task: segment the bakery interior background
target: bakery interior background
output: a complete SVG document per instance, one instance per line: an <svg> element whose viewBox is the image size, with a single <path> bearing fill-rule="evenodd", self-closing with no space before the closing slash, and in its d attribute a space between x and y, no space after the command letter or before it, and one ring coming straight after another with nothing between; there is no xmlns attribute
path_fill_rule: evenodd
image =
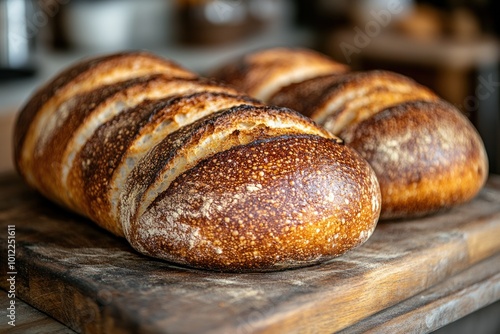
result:
<svg viewBox="0 0 500 334"><path fill-rule="evenodd" d="M280 45L309 47L325 53L340 62L349 64L353 69L386 69L405 74L430 87L447 100L454 104L470 118L483 137L490 161L490 172L500 173L500 115L499 100L500 82L498 74L500 47L499 39L498 0L443 0L439 1L403 0L297 0L293 1L279 0L0 0L0 111L17 109L35 88L62 68L81 57L126 49L147 49L173 59L184 66L201 73L206 73L228 59L255 49Z"/></svg>

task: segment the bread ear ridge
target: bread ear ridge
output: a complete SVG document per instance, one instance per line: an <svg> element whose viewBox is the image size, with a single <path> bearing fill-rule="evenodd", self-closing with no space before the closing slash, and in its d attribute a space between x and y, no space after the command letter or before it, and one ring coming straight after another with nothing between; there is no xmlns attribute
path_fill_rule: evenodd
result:
<svg viewBox="0 0 500 334"><path fill-rule="evenodd" d="M140 217L159 194L163 193L176 178L187 170L193 167L200 161L222 151L226 151L234 146L245 145L257 140L282 135L303 133L330 137L330 134L315 126L311 121L288 109L245 105L240 105L209 115L190 124L167 136L140 160L130 174L123 189L121 199L120 219L126 232L130 223L136 220Z"/></svg>
<svg viewBox="0 0 500 334"><path fill-rule="evenodd" d="M384 87L376 88L370 91L365 95L356 97L345 103L343 107L336 112L332 112L325 118L322 121L323 126L329 131L341 137L349 127L355 126L360 122L371 117L387 108L400 103L411 101L435 101L439 98L434 94L430 93L425 89L419 89L419 87L405 86L399 86L388 88Z"/></svg>
<svg viewBox="0 0 500 334"><path fill-rule="evenodd" d="M135 107L124 111L99 127L77 155L70 174L68 187L73 193L72 198L75 204L84 202L85 214L109 229L114 229L116 234L123 235L122 227L113 225L119 218L118 210L119 192L120 185L124 184L133 167L145 155L165 137L181 128L190 124L201 118L223 109L243 104L260 103L247 97L221 92L206 90L190 94L185 89L184 93L189 95L176 95L156 100L147 100ZM213 90L213 86L205 86ZM199 82L200 88L205 87Z"/></svg>
<svg viewBox="0 0 500 334"><path fill-rule="evenodd" d="M195 74L170 61L146 52L126 52L81 60L62 71L46 84L40 87L26 103L17 117L14 135L15 156L14 160L17 170L21 173L33 167L23 165L29 164L38 136L46 130L46 124L62 104L77 95L86 93L104 85L107 85L144 76L161 73L171 76L189 78L195 78Z"/></svg>
<svg viewBox="0 0 500 334"><path fill-rule="evenodd" d="M299 82L313 77L335 73L343 73L349 70L347 66L334 61L317 52L303 48L292 48L280 47L269 50L264 49L245 55L233 62L214 71L211 75L222 81L226 82L256 98L266 102L281 88L285 85L295 82Z"/></svg>

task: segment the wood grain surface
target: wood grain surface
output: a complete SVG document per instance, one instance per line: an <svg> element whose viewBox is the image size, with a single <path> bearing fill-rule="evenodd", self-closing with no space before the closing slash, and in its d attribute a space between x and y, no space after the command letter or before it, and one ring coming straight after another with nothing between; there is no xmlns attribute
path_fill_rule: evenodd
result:
<svg viewBox="0 0 500 334"><path fill-rule="evenodd" d="M0 247L6 255L7 241L7 225L16 225L16 292L19 297L78 332L94 333L119 332L166 333L213 333L332 332L347 328L376 313L385 310L434 286L484 260L500 252L500 178L492 176L480 195L471 202L447 212L415 220L380 223L372 237L365 245L329 263L307 268L270 273L228 274L186 269L139 255L123 240L115 237L86 220L57 207L27 188L17 176L8 174L0 178ZM1 261L0 284L6 290L6 261Z"/></svg>
<svg viewBox="0 0 500 334"><path fill-rule="evenodd" d="M16 318L15 327L8 324L8 319L5 311L10 304L10 300L5 292L0 291L0 315L2 320L0 323L0 333L17 334L74 334L75 332L50 317L18 299L16 301Z"/></svg>
<svg viewBox="0 0 500 334"><path fill-rule="evenodd" d="M477 310L500 300L500 254L497 254L434 286L400 303L363 320L341 331L342 334L361 333L424 333L436 330L446 325L464 317Z"/></svg>

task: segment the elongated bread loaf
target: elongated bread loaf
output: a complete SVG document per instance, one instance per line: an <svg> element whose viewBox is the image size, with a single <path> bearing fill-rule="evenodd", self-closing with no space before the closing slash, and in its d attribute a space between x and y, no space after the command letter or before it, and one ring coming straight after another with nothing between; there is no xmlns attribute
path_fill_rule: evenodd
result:
<svg viewBox="0 0 500 334"><path fill-rule="evenodd" d="M287 108L269 107L224 85L199 77L171 62L146 53L130 52L85 60L64 71L36 92L19 114L15 130L15 156L17 169L30 185L54 201L90 218L102 227L119 236L123 236L141 253L192 267L233 271L272 270L308 265L331 259L365 242L374 231L380 212L380 192L378 182L370 165L351 148L304 116Z"/></svg>
<svg viewBox="0 0 500 334"><path fill-rule="evenodd" d="M301 82L305 80L323 75L335 73L343 73L349 70L348 66L333 61L319 53L306 49L272 48L246 55L234 62L226 65L214 71L219 80L230 83L251 96L263 101L267 101L278 91L283 87L295 82Z"/></svg>
<svg viewBox="0 0 500 334"><path fill-rule="evenodd" d="M318 54L305 50L276 48L255 52L218 69L213 75L223 80L238 89L245 90L252 96L263 99L268 104L289 107L309 117L354 148L371 164L379 180L382 196L381 218L403 218L427 214L463 203L473 198L484 185L488 172L487 156L481 139L471 123L453 106L445 102L431 91L405 76L385 71L349 72L336 70L342 66L332 60L328 70L303 80L291 79L283 70L278 60L276 65L259 60L272 54L282 58L290 72L308 72L308 68L314 69ZM260 94L258 87L265 87L273 83L273 94ZM264 65L266 69L266 76L259 76ZM298 56L302 57L300 62L293 62ZM257 75L261 81L255 81Z"/></svg>

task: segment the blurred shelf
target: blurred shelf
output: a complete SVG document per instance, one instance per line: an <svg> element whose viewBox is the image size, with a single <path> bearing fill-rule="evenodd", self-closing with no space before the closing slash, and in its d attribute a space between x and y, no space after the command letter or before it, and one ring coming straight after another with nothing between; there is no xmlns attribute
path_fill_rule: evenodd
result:
<svg viewBox="0 0 500 334"><path fill-rule="evenodd" d="M469 40L459 40L443 38L420 40L396 33L384 32L372 37L367 35L366 45L357 42L358 31L350 30L340 30L330 34L326 46L328 52L335 56L339 61L350 62L340 47L342 43L348 44L361 51L352 54L351 58L367 57L393 61L410 63L436 67L442 69L457 69L461 70L490 64L498 61L500 53L500 42L492 36L483 36L477 39Z"/></svg>
<svg viewBox="0 0 500 334"><path fill-rule="evenodd" d="M220 46L208 47L195 47L175 45L148 49L150 51L173 60L181 65L202 75L228 59L256 49L277 46L295 46L312 47L314 41L313 34L307 30L292 29L288 31L275 31L242 40L239 42ZM40 48L34 56L38 71L34 77L7 81L0 81L0 113L8 108L18 108L36 88L55 74L72 63L84 57L95 56L98 52L81 51L63 52ZM122 50L110 50L105 52L124 51Z"/></svg>

